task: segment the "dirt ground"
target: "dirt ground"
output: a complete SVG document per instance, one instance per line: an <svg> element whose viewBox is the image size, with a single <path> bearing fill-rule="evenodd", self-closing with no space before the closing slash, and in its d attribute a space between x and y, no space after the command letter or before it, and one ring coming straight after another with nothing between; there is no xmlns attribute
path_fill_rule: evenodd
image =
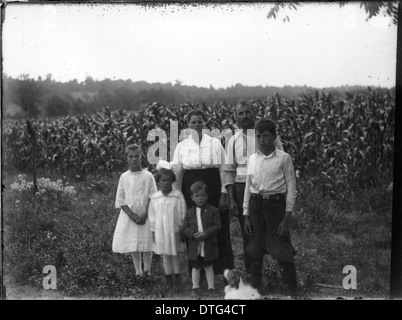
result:
<svg viewBox="0 0 402 320"><path fill-rule="evenodd" d="M20 285L8 274L4 274L4 284L6 291L6 295L5 299L10 300L138 300L132 297L116 298L103 298L91 295L71 296L66 295L57 290L49 289L48 290L36 288L30 285ZM319 293L312 295L301 295L298 299L313 299L315 300L330 299L330 300L343 298L346 299L366 299L363 297L348 297L342 296L342 291L337 288L322 288ZM161 300L191 300L190 291L186 290L179 294L175 294L168 297L161 298ZM203 299L214 300L224 300L223 290L219 290L214 296L206 297ZM264 299L273 300L281 299L282 300L291 298L279 295L270 295L268 296L264 296Z"/></svg>
<svg viewBox="0 0 402 320"><path fill-rule="evenodd" d="M66 300L87 299L91 299L91 296L83 297L71 297L64 295L60 292L56 290L49 289L49 290L42 289L38 289L32 286L28 285L23 285L17 284L11 276L5 273L4 278L4 282L6 299L9 300Z"/></svg>

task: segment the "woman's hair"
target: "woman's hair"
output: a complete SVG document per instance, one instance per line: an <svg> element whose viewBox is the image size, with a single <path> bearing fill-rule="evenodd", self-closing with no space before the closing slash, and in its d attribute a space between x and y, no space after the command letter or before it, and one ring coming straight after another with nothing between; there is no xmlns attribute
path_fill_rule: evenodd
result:
<svg viewBox="0 0 402 320"><path fill-rule="evenodd" d="M172 179L173 183L176 179L175 175L172 170L167 169L163 168L162 168L158 170L155 175L155 180L158 184L160 179L163 175L169 176Z"/></svg>
<svg viewBox="0 0 402 320"><path fill-rule="evenodd" d="M128 153L128 151L135 151L140 150L141 152L141 147L139 145L135 144L131 144L127 146L125 150L125 153Z"/></svg>
<svg viewBox="0 0 402 320"><path fill-rule="evenodd" d="M274 121L270 119L266 118L260 118L262 119L258 120L255 126L255 131L259 131L261 133L267 131L269 131L272 135L276 136L277 132L276 131L276 125Z"/></svg>
<svg viewBox="0 0 402 320"><path fill-rule="evenodd" d="M208 196L209 192L209 189L207 185L204 181L197 181L193 183L190 188L190 195L193 196L193 194L198 193L202 191L204 191Z"/></svg>
<svg viewBox="0 0 402 320"><path fill-rule="evenodd" d="M201 116L204 122L206 121L206 117L204 112L202 110L198 109L193 109L195 110L191 110L187 115L187 124L190 121L192 116Z"/></svg>

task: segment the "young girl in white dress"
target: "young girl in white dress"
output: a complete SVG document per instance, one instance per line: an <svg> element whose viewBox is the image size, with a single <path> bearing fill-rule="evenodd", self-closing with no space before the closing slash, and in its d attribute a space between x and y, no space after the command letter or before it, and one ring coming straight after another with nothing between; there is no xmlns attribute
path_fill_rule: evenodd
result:
<svg viewBox="0 0 402 320"><path fill-rule="evenodd" d="M156 191L156 185L154 177L149 171L142 169L141 164L141 148L137 145L133 144L126 147L126 154L129 170L123 173L119 180L116 196L115 207L121 209L120 212L113 238L112 250L117 253L130 253L132 257L137 276L138 275L149 274L152 257L152 234L150 230L150 225L148 217L148 209L151 197ZM144 266L142 270L142 261Z"/></svg>
<svg viewBox="0 0 402 320"><path fill-rule="evenodd" d="M156 168L158 171L155 177L160 189L152 196L149 211L149 218L154 240L154 245L153 252L163 256L163 264L167 283L169 288L173 288L180 289L180 265L181 255L185 250L184 244L180 238L180 232L186 212L186 203L183 195L179 190L173 189L172 185L175 180L175 175L171 169L170 165L167 161L160 160Z"/></svg>

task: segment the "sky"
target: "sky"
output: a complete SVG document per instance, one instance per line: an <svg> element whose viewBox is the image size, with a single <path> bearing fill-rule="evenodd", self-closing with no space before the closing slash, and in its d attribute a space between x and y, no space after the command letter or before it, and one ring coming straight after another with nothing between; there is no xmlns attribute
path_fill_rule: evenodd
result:
<svg viewBox="0 0 402 320"><path fill-rule="evenodd" d="M80 82L89 76L96 80L111 79L168 83L179 81L184 85L192 85L203 87L225 88L238 84L253 86L309 86L318 88L351 85L394 87L396 77L396 60L397 28L389 18L381 16L366 21L366 12L353 2L341 7L335 3L304 3L296 10L281 10L277 19L268 19L267 15L273 5L269 3L189 5L166 4L157 6L132 4L55 4L9 3L5 9L5 20L3 24L3 73L15 78L25 73L34 78L51 74L54 80L64 82L75 79ZM291 21L282 22L287 15Z"/></svg>

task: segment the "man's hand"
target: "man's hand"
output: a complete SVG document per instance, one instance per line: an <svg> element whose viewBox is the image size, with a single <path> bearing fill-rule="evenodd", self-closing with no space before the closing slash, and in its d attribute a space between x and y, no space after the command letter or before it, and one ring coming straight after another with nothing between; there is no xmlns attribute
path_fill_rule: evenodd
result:
<svg viewBox="0 0 402 320"><path fill-rule="evenodd" d="M237 204L235 200L229 198L229 211L232 216L237 217L239 216L239 213Z"/></svg>
<svg viewBox="0 0 402 320"><path fill-rule="evenodd" d="M232 216L237 217L239 216L239 212L236 200L235 201L234 190L234 185L231 185L231 184L227 186L228 193L229 211Z"/></svg>
<svg viewBox="0 0 402 320"><path fill-rule="evenodd" d="M229 208L228 195L225 193L221 193L221 196L219 202L219 210L223 211L227 211Z"/></svg>
<svg viewBox="0 0 402 320"><path fill-rule="evenodd" d="M247 233L245 234L251 235L253 234L252 227L249 216L245 216L244 229L244 231Z"/></svg>

